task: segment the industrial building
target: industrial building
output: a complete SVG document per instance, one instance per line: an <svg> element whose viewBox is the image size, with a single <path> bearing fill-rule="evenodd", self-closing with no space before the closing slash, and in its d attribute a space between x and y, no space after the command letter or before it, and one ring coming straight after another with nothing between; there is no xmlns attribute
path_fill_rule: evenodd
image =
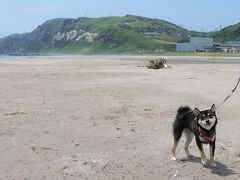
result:
<svg viewBox="0 0 240 180"><path fill-rule="evenodd" d="M190 42L182 43L177 43L176 46L176 51L180 52L187 51L205 51L205 48L208 47L212 47L213 45L213 38L205 37L191 37L190 40Z"/></svg>
<svg viewBox="0 0 240 180"><path fill-rule="evenodd" d="M228 42L224 44L218 43L214 43L213 46L206 46L205 49L206 52L216 52L231 53L240 53L240 41L236 41L234 42Z"/></svg>
<svg viewBox="0 0 240 180"><path fill-rule="evenodd" d="M229 53L240 53L240 41L236 41L234 42L228 42L225 44L221 45L222 47L222 52Z"/></svg>

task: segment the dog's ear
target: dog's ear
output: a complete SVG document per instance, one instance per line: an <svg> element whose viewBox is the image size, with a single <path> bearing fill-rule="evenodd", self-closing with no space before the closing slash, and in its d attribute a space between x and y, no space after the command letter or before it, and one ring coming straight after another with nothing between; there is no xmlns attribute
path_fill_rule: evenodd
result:
<svg viewBox="0 0 240 180"><path fill-rule="evenodd" d="M216 108L215 104L213 104L210 110L213 112L216 112Z"/></svg>
<svg viewBox="0 0 240 180"><path fill-rule="evenodd" d="M200 110L197 108L195 108L193 112L195 114L198 116L200 114Z"/></svg>

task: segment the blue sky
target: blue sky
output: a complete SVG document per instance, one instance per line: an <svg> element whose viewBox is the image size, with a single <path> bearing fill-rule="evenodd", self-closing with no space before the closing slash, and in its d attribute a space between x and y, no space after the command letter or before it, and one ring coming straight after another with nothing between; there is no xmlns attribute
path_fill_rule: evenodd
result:
<svg viewBox="0 0 240 180"><path fill-rule="evenodd" d="M92 17L113 16L123 16L127 14L139 15L154 18L162 19L182 26L190 30L203 31L212 31L216 29L240 22L240 0L0 0L0 37L2 37L14 33L18 33L29 32L47 20L60 17L73 18L84 16Z"/></svg>

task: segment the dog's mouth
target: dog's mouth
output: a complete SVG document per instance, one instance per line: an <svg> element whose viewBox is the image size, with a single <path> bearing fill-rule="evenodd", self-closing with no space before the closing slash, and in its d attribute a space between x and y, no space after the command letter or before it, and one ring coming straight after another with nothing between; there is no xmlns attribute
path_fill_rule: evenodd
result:
<svg viewBox="0 0 240 180"><path fill-rule="evenodd" d="M200 119L198 120L198 124L203 128L207 130L210 130L214 125L216 121L216 118L211 118L207 119L202 119L204 120Z"/></svg>

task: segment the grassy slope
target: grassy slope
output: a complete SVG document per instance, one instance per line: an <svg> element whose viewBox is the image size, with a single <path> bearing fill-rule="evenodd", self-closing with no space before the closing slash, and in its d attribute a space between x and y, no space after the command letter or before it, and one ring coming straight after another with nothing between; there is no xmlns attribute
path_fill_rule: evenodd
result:
<svg viewBox="0 0 240 180"><path fill-rule="evenodd" d="M122 17L114 17L88 18L84 17L76 19L69 19L61 18L50 20L39 26L32 32L23 34L13 35L0 39L0 53L4 52L13 53L39 52L64 53L86 53L90 54L95 53L144 53L155 52L156 49L167 51L175 51L176 42L189 40L188 39L189 34L194 36L199 34L199 32L189 31L173 24L162 20L129 15ZM88 32L101 34L100 38L93 43L88 43L84 40L67 42L53 42L53 37L59 32L68 32L74 30L79 30L79 28ZM240 41L240 24L236 24L225 28L220 31L209 33L213 38L215 42L219 42L224 43L230 41ZM159 36L148 36L143 34L147 32L158 32ZM200 33L205 36L209 34Z"/></svg>
<svg viewBox="0 0 240 180"><path fill-rule="evenodd" d="M93 32L101 32L105 33L109 35L109 42L99 42L87 46L80 51L87 53L94 52L122 52L153 51L156 49L163 49L173 51L175 50L175 44L176 40L171 37L166 35L156 38L151 37L143 36L142 31L152 31L156 30L156 21L158 24L158 26L163 26L161 25L169 26L168 29L173 29L177 31L179 30L177 26L163 21L157 20L151 20L144 18L139 18L135 16L126 16L124 17L109 17L89 19L76 23L75 28L82 28L87 27ZM68 46L64 48L65 52L70 51L79 51L73 46ZM124 22L128 22L131 26L127 28L120 25ZM109 43L117 44L115 47L109 47ZM163 38L165 40L159 40Z"/></svg>
<svg viewBox="0 0 240 180"><path fill-rule="evenodd" d="M188 31L168 22L161 20L128 15L123 17L113 17L91 18L66 19L60 18L48 21L41 25L31 33L4 38L4 43L8 45L8 49L12 48L10 52L52 52L75 53L119 53L126 52L124 53L135 52L153 52L157 49L168 51L175 51L175 43L179 40L188 37ZM74 30L79 30L79 28L88 32L101 34L100 39L93 43L88 43L84 40L67 42L53 42L53 37L59 32L68 32ZM160 32L159 36L147 36L143 34L145 32ZM129 25L128 26L124 25L126 21ZM101 37L104 33L105 37ZM181 35L175 35L179 33Z"/></svg>
<svg viewBox="0 0 240 180"><path fill-rule="evenodd" d="M225 43L231 41L240 41L240 23L234 25L232 25L222 29L223 30L221 30L217 32L211 33L211 35L214 39L214 42Z"/></svg>

